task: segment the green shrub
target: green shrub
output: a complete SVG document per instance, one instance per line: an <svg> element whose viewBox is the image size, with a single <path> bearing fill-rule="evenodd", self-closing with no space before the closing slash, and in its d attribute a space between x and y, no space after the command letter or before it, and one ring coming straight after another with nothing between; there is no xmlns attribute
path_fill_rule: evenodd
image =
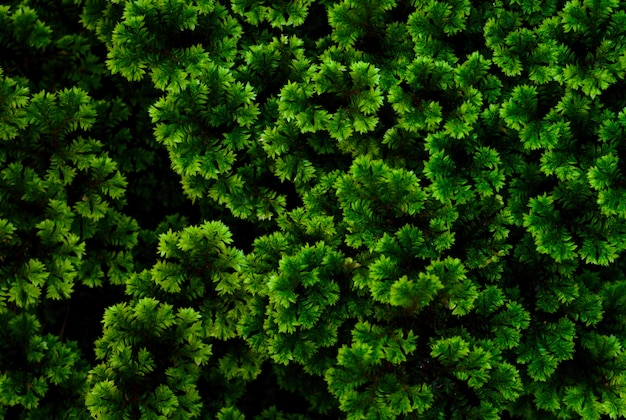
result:
<svg viewBox="0 0 626 420"><path fill-rule="evenodd" d="M376 419L622 418L626 416L626 287L622 255L626 247L626 153L626 7L617 0L554 1L236 0L65 0L61 1L13 0L0 9L0 417L29 419L72 418L131 419L290 419L321 418Z"/></svg>

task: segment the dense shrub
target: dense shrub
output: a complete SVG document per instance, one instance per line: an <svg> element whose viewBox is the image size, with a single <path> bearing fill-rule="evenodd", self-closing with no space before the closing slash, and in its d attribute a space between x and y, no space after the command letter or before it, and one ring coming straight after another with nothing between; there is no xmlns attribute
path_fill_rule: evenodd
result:
<svg viewBox="0 0 626 420"><path fill-rule="evenodd" d="M10 419L94 418L111 419L293 419L324 418L379 419L618 418L626 416L626 284L622 254L626 247L626 83L626 6L617 0L525 1L265 0L13 0L0 7L0 417Z"/></svg>

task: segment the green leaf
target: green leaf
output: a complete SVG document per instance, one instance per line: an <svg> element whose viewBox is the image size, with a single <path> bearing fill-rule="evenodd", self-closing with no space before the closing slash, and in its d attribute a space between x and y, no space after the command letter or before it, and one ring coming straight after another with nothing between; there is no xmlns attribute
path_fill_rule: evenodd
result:
<svg viewBox="0 0 626 420"><path fill-rule="evenodd" d="M401 306L412 311L419 311L429 304L444 286L435 274L419 273L416 279L410 279L406 276L403 276L392 284L390 292L390 304L397 306Z"/></svg>
<svg viewBox="0 0 626 420"><path fill-rule="evenodd" d="M431 344L431 350L430 355L432 357L440 359L444 364L449 365L459 361L469 355L470 351L470 347L469 343L459 336L452 337L436 340Z"/></svg>

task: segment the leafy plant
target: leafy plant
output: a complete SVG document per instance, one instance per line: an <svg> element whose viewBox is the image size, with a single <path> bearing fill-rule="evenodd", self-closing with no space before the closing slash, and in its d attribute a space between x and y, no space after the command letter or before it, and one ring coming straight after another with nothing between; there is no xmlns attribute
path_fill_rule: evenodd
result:
<svg viewBox="0 0 626 420"><path fill-rule="evenodd" d="M625 290L623 254L626 247L624 167L626 10L619 1L316 0L280 1L250 0L81 0L50 2L15 0L0 7L0 416L4 418L158 418L277 419L322 418L381 419L618 418L626 416Z"/></svg>

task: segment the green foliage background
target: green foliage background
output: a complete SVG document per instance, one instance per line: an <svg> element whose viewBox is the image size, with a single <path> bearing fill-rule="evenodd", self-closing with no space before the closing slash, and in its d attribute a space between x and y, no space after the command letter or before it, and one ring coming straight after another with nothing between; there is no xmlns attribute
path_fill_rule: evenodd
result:
<svg viewBox="0 0 626 420"><path fill-rule="evenodd" d="M8 419L188 419L298 419L321 418L375 419L626 418L626 284L622 254L626 247L626 3L618 0L441 0L55 0L14 0L0 4L0 417Z"/></svg>

